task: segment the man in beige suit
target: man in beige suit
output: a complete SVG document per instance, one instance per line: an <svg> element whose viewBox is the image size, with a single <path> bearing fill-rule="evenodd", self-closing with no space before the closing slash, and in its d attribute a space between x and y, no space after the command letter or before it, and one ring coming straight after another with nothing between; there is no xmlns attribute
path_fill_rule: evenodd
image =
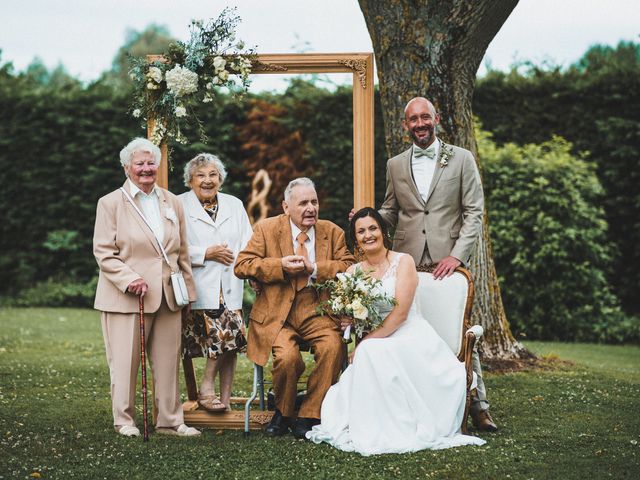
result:
<svg viewBox="0 0 640 480"><path fill-rule="evenodd" d="M128 178L121 189L116 190L98 200L93 243L94 254L100 269L94 307L102 312L101 321L111 379L111 390L114 425L117 432L126 436L139 436L135 421L135 390L140 357L139 298L144 297L146 336L146 344L153 374L155 402L158 408L156 432L182 436L199 435L200 431L184 425L178 385L178 369L181 334L181 307L176 305L170 279L171 269L182 271L189 293L190 301L196 301L195 288L192 278L182 204L172 193L155 185L161 156L158 148L146 139L138 138L129 143L120 153L121 163ZM165 262L158 241L162 243L171 266ZM139 214L131 200L137 205Z"/></svg>
<svg viewBox="0 0 640 480"><path fill-rule="evenodd" d="M469 150L444 143L435 136L440 117L432 103L425 98L417 97L408 102L405 111L403 126L414 142L411 148L388 160L386 178L387 187L384 201L379 211L390 226L395 227L393 250L410 254L417 265L437 264L433 273L436 278L451 275L458 266L468 263L482 226L484 200L480 177L474 157ZM471 410L474 425L481 430L494 431L498 429L491 418L478 354L475 350L473 359L474 369L478 377L477 395L473 399Z"/></svg>
<svg viewBox="0 0 640 480"><path fill-rule="evenodd" d="M266 431L268 435L277 436L286 434L291 427L296 438L305 438L306 432L319 423L321 403L329 387L336 381L343 359L343 351L339 325L332 319L315 312L319 302L318 294L311 284L333 278L354 262L354 258L347 249L343 231L330 221L318 220L318 198L313 183L308 178L298 178L289 183L285 191L283 204L284 214L260 221L254 227L254 233L246 248L238 255L235 271L237 277L257 281L261 287L250 314L247 357L255 363L263 366L268 362L269 354L273 354L273 382L277 409ZM305 368L299 349L300 341L308 342L312 346L316 364L307 381L307 393L298 413L298 418L294 423L297 382Z"/></svg>

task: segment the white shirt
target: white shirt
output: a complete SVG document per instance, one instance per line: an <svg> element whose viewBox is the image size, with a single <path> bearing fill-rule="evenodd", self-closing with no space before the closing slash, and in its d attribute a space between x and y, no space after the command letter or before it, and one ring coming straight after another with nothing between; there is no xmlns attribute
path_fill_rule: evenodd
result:
<svg viewBox="0 0 640 480"><path fill-rule="evenodd" d="M420 194L424 202L426 202L427 197L438 159L440 147L440 142L437 137L435 141L432 145L435 149L435 155L433 159L423 156L416 158L414 155L414 148L412 151L411 166L415 183Z"/></svg>
<svg viewBox="0 0 640 480"><path fill-rule="evenodd" d="M141 209L147 220L153 232L160 242L162 243L164 238L164 231L162 219L160 211L159 198L155 184L150 194L146 194L140 189L129 179L129 184L131 196L135 199L137 198L139 201Z"/></svg>
<svg viewBox="0 0 640 480"><path fill-rule="evenodd" d="M311 227L306 233L308 238L305 242L305 248L306 246L309 261L313 264L313 270L309 278L308 285L310 285L317 275L317 266L315 260L315 227ZM290 220L292 235L293 249L295 254L299 245L297 240L297 236L303 231L299 228Z"/></svg>

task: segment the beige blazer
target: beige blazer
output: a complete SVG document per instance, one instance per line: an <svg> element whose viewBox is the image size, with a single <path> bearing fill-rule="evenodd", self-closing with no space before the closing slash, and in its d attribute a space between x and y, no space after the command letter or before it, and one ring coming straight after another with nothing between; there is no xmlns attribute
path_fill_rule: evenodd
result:
<svg viewBox="0 0 640 480"><path fill-rule="evenodd" d="M97 207L93 243L94 255L99 267L99 275L94 308L101 311L123 313L134 313L139 311L138 296L126 292L129 284L140 277L144 279L149 288L145 296L145 313L152 313L159 309L163 294L169 307L173 312L180 309L176 304L170 279L170 270L163 257L152 230L148 227L123 193L119 189L99 199ZM172 268L182 271L189 293L190 300L195 301L196 297L189 257L186 227L182 205L176 196L164 189L157 188L160 201L160 213L163 220L164 234L163 246L167 252ZM130 194L129 182L125 182L124 187Z"/></svg>
<svg viewBox="0 0 640 480"><path fill-rule="evenodd" d="M422 257L426 243L432 261L437 262L449 255L456 257L464 263L468 263L476 240L481 231L484 202L480 176L473 156L470 151L442 142L438 159L426 201L422 200L412 174L411 163L411 148L388 160L386 176L386 195L379 212L388 223L395 228L393 249L410 254L418 265ZM444 155L447 165L440 166Z"/></svg>
<svg viewBox="0 0 640 480"><path fill-rule="evenodd" d="M240 278L256 280L262 284L263 289L256 299L250 314L247 357L259 365L265 365L268 360L274 340L288 317L296 292L293 278L289 278L282 269L281 257L294 254L291 227L288 215L282 214L261 221L254 225L254 231L251 239L243 251L238 255L234 273ZM343 231L336 225L326 220L318 220L315 229L315 249L317 269L316 283L322 282L335 277L337 273L345 271L355 260L347 248Z"/></svg>

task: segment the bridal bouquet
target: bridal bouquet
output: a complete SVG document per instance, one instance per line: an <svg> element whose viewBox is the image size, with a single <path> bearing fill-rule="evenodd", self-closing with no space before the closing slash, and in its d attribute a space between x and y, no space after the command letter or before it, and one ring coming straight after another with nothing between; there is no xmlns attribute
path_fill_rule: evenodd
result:
<svg viewBox="0 0 640 480"><path fill-rule="evenodd" d="M379 311L380 305L388 304L395 305L397 300L382 291L382 282L368 274L358 266L352 273L338 273L336 280L330 280L314 286L319 290L325 290L329 292L329 299L321 302L317 309L318 313L340 316L344 315L352 317L357 336L361 337L365 331L371 331L378 327L383 321ZM351 325L345 331L343 337L346 342L350 337Z"/></svg>

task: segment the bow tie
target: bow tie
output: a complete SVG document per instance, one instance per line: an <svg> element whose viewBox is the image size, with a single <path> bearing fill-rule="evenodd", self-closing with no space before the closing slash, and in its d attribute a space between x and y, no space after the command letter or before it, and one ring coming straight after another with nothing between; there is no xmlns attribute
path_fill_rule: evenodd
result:
<svg viewBox="0 0 640 480"><path fill-rule="evenodd" d="M413 156L417 158L422 157L426 157L430 159L434 159L436 155L436 149L434 145L432 145L425 149L423 149L414 145L413 148Z"/></svg>

